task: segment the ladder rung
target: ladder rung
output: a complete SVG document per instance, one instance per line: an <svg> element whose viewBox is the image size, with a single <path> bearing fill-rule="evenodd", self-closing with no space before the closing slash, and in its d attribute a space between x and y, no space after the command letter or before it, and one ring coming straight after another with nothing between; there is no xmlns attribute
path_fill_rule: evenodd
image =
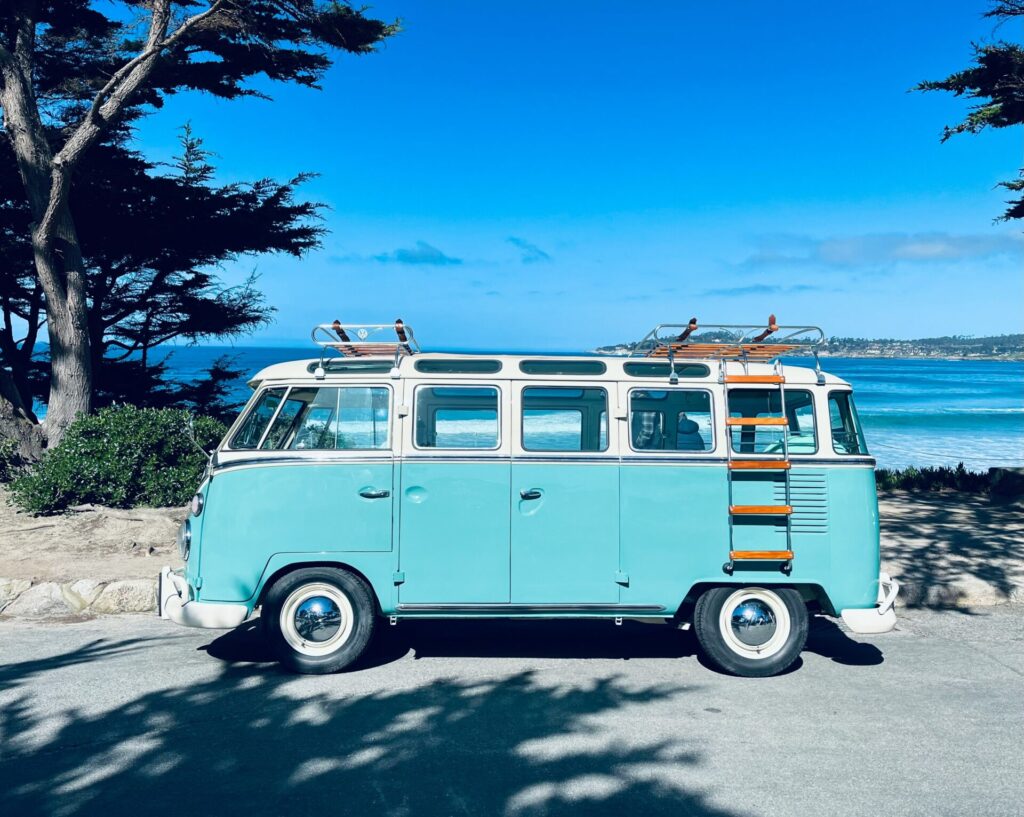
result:
<svg viewBox="0 0 1024 817"><path fill-rule="evenodd" d="M724 379L724 383L746 383L769 384L782 384L786 382L784 376L778 375L726 375Z"/></svg>
<svg viewBox="0 0 1024 817"><path fill-rule="evenodd" d="M727 426L788 426L788 419L784 417L731 417L726 420Z"/></svg>
<svg viewBox="0 0 1024 817"><path fill-rule="evenodd" d="M789 470L792 464L786 460L735 460L729 462L729 470Z"/></svg>
<svg viewBox="0 0 1024 817"><path fill-rule="evenodd" d="M788 515L792 514L793 510L792 506L788 505L732 505L729 512L734 515Z"/></svg>
<svg viewBox="0 0 1024 817"><path fill-rule="evenodd" d="M783 550L781 551L730 551L730 560L777 560L788 561L794 559L794 551Z"/></svg>

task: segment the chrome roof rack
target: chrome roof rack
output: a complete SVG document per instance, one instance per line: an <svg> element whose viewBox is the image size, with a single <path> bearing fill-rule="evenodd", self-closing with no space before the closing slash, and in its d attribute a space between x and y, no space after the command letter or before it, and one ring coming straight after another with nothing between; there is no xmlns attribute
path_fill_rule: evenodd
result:
<svg viewBox="0 0 1024 817"><path fill-rule="evenodd" d="M347 358L368 358L393 357L392 376L397 378L400 357L409 356L422 351L412 329L397 318L392 324L342 324L339 320L314 326L311 333L312 342L321 347L320 362L313 373L318 380L326 377L325 358L329 349ZM389 337L381 337L383 332ZM395 337L390 337L392 331Z"/></svg>
<svg viewBox="0 0 1024 817"><path fill-rule="evenodd" d="M311 335L312 341L323 349L332 349L347 357L392 356L411 355L421 351L412 329L399 318L392 323L386 324L342 324L339 320L314 326ZM381 338L381 333L394 333L393 337Z"/></svg>
<svg viewBox="0 0 1024 817"><path fill-rule="evenodd" d="M788 326L778 325L774 314L769 316L767 326L716 324L699 326L696 317L685 324L659 324L632 348L628 356L643 356L657 358L735 360L745 362L769 362L784 354L803 351L815 352L825 339L823 330L815 326Z"/></svg>

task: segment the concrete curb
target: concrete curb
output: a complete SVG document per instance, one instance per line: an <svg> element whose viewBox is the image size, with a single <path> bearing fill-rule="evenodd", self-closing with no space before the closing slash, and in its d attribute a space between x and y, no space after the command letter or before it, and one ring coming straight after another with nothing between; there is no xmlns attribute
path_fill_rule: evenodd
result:
<svg viewBox="0 0 1024 817"><path fill-rule="evenodd" d="M157 581L153 579L138 579L104 582L88 579L66 582L33 582L22 579L0 578L0 619L70 619L100 615L134 613L152 613L156 611ZM1024 602L1024 588L1016 588L1008 597L989 584L971 576L964 575L953 581L940 585L921 585L903 581L897 607L958 608L986 607L1011 602Z"/></svg>
<svg viewBox="0 0 1024 817"><path fill-rule="evenodd" d="M124 613L151 613L156 611L157 581L153 579L138 579L104 582L87 579L61 583L55 582L32 582L28 580L0 578L0 618L49 619Z"/></svg>

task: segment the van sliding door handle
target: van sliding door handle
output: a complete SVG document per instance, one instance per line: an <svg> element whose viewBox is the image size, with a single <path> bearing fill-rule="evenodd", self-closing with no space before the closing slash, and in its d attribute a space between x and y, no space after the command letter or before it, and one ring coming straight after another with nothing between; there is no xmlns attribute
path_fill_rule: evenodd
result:
<svg viewBox="0 0 1024 817"><path fill-rule="evenodd" d="M540 499L542 495L541 491L533 489L528 490L521 490L520 495L523 500L533 500Z"/></svg>
<svg viewBox="0 0 1024 817"><path fill-rule="evenodd" d="M361 497L369 499L375 499L386 498L390 496L390 491L385 489L380 490L374 489L364 489L358 493Z"/></svg>

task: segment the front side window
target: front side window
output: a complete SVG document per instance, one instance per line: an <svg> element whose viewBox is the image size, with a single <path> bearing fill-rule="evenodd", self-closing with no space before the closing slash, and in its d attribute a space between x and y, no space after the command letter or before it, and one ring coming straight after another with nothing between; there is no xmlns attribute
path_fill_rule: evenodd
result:
<svg viewBox="0 0 1024 817"><path fill-rule="evenodd" d="M601 388L551 388L529 387L522 390L522 448L528 451L558 451L599 452L607 449L607 392Z"/></svg>
<svg viewBox="0 0 1024 817"><path fill-rule="evenodd" d="M735 426L731 428L731 442L734 452L748 453L781 454L784 450L783 434L787 435L787 441L790 454L814 454L817 448L813 400L811 393L805 390L785 389L785 414L789 426ZM735 389L728 392L729 417L777 417L782 415L780 390L775 389Z"/></svg>
<svg viewBox="0 0 1024 817"><path fill-rule="evenodd" d="M863 434L851 394L847 392L833 392L829 394L828 404L833 450L838 454L868 455L868 451L864 441Z"/></svg>
<svg viewBox="0 0 1024 817"><path fill-rule="evenodd" d="M498 389L493 387L446 387L419 387L416 392L415 439L416 448L461 449L497 449L499 436Z"/></svg>
<svg viewBox="0 0 1024 817"><path fill-rule="evenodd" d="M288 392L260 448L264 450L361 450L388 449L390 444L389 389L382 387L293 387Z"/></svg>
<svg viewBox="0 0 1024 817"><path fill-rule="evenodd" d="M274 388L264 391L232 438L230 445L231 449L246 450L256 449L267 427L274 415L285 393L286 388Z"/></svg>
<svg viewBox="0 0 1024 817"><path fill-rule="evenodd" d="M637 451L687 451L698 452L709 451L714 448L712 421L711 394L703 390L659 390L635 389L630 392L630 446Z"/></svg>

